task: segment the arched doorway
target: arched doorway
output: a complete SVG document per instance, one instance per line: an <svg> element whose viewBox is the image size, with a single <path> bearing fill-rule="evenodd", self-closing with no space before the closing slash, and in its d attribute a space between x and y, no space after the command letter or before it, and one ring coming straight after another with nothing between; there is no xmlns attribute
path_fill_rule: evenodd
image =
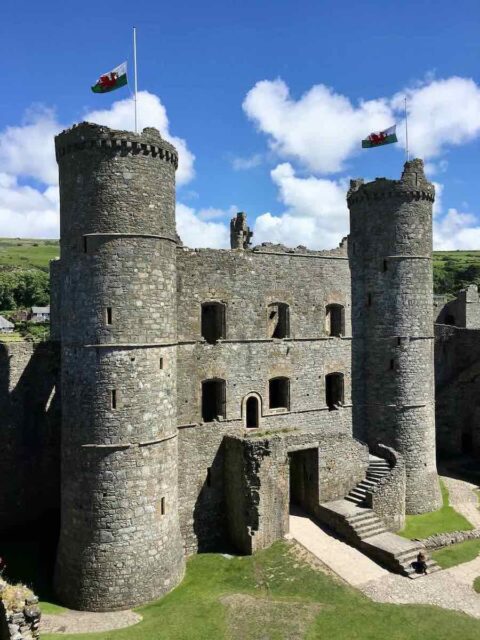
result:
<svg viewBox="0 0 480 640"><path fill-rule="evenodd" d="M257 396L250 396L246 402L246 428L258 428L259 424L259 402Z"/></svg>

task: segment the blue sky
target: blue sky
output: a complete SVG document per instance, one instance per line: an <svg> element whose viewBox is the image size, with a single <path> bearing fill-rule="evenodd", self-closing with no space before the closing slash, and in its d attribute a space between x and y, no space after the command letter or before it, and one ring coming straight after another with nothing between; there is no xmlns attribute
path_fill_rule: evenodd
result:
<svg viewBox="0 0 480 640"><path fill-rule="evenodd" d="M99 74L132 57L132 24L137 25L141 125L156 126L179 147L182 165L179 177L177 219L181 236L188 245L225 247L229 218L235 210L246 210L257 242L270 240L322 248L335 246L349 228L344 196L349 177L399 176L404 159L402 97L408 94L411 148L415 154L424 157L430 177L439 186L435 222L435 243L440 248L480 248L480 210L478 192L480 121L480 3L462 0L453 5L442 0L392 2L250 1L161 2L84 1L78 6L56 0L16 2L3 0L0 30L0 50L4 75L0 106L0 236L58 236L58 198L51 138L59 130L85 118L130 129L132 112L128 87L102 96L89 91ZM371 150L360 150L361 137L397 122L400 144Z"/></svg>

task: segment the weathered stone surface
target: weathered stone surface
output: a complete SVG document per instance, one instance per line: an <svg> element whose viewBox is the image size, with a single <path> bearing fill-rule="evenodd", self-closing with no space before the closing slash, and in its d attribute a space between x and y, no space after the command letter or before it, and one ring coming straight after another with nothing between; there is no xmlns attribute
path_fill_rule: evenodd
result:
<svg viewBox="0 0 480 640"><path fill-rule="evenodd" d="M434 199L434 186L425 179L422 160L413 160L406 163L400 182L380 178L366 185L361 181L352 181L348 197L351 227L349 253L352 276L352 366L354 371L352 397L354 408L354 434L373 445L380 442L391 447L403 456L406 473L406 513L420 513L434 510L440 506L441 500L435 460L435 412L434 405L432 287L432 206Z"/></svg>

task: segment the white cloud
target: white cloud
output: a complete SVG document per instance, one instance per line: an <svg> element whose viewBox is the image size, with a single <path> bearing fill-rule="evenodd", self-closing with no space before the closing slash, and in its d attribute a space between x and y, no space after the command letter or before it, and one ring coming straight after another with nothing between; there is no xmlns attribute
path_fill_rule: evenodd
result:
<svg viewBox="0 0 480 640"><path fill-rule="evenodd" d="M181 203L177 203L176 210L177 230L183 242L186 246L198 248L204 247L215 248L229 248L230 243L229 229L225 223L202 220L194 209ZM224 212L224 216L228 215L228 212Z"/></svg>
<svg viewBox="0 0 480 640"><path fill-rule="evenodd" d="M244 170L248 170L254 168L258 166L262 163L263 159L263 154L257 153L247 157L233 157L231 161L233 169L237 171Z"/></svg>
<svg viewBox="0 0 480 640"><path fill-rule="evenodd" d="M281 157L296 159L312 171L322 173L336 172L341 170L346 159L360 148L360 140L371 132L388 127L393 123L392 111L386 100L382 99L361 102L355 107L348 98L335 92L325 85L315 85L296 101L290 96L288 87L282 79L272 81L265 80L257 83L248 93L243 104L243 108L248 117L256 123L258 129L269 136L269 145Z"/></svg>
<svg viewBox="0 0 480 640"><path fill-rule="evenodd" d="M264 213L256 219L254 230L254 242L259 243L267 241L279 242L291 247L300 244L313 248L329 248L337 246L343 236L347 235L349 226L346 200L347 180L336 181L312 177L299 178L290 163L282 163L270 172L272 179L279 189L279 198L286 207L286 211L281 216L274 216L270 213Z"/></svg>
<svg viewBox="0 0 480 640"><path fill-rule="evenodd" d="M408 122L410 147L414 155L424 158L435 158L445 152L448 146L455 146L467 143L480 136L480 87L470 78L452 77L445 79L435 80L429 79L422 85L413 88L409 88L395 95L391 102L392 107L401 114L406 94L409 115ZM404 128L404 120L401 121L400 130Z"/></svg>
<svg viewBox="0 0 480 640"><path fill-rule="evenodd" d="M169 123L165 107L157 96L146 91L139 91L137 98L138 126L139 132L145 127L154 127L158 129L163 137L175 146L179 155L179 165L176 176L178 185L187 184L194 176L194 163L195 157L189 149L185 140L170 134ZM117 129L124 129L132 131L134 127L134 109L133 96L113 103L109 109L89 111L85 115L86 120Z"/></svg>
<svg viewBox="0 0 480 640"><path fill-rule="evenodd" d="M57 238L59 226L58 199L58 188L54 186L46 187L43 191L29 186L19 185L15 177L4 173L0 173L0 235L8 237Z"/></svg>
<svg viewBox="0 0 480 640"><path fill-rule="evenodd" d="M469 249L474 249L480 247L480 222L474 214L461 212L454 208L450 208L447 213L440 220L434 220L434 227L433 231L434 239L434 248L438 250Z"/></svg>
<svg viewBox="0 0 480 640"><path fill-rule="evenodd" d="M408 98L410 148L414 155L427 159L437 158L451 146L463 144L480 137L480 87L472 79L457 77L438 80L428 77L425 82L405 89L392 97L387 96L355 104L347 97L322 84L313 86L297 100L293 99L285 82L281 79L260 81L248 92L243 103L244 112L268 138L269 146L279 157L296 160L311 171L325 174L341 171L349 158L360 152L360 141L373 131L381 130L396 122L400 148L404 148L404 96ZM426 166L430 174L447 170L445 161L439 158L435 164L431 162Z"/></svg>
<svg viewBox="0 0 480 640"><path fill-rule="evenodd" d="M54 150L54 137L62 128L55 116L55 112L42 106L38 106L28 110L22 124L17 126L10 126L0 133L0 171L19 177L29 177L45 184L58 184L58 172Z"/></svg>
<svg viewBox="0 0 480 640"><path fill-rule="evenodd" d="M67 126L58 121L54 110L41 106L35 106L28 111L20 125L6 127L0 134L0 236L54 238L59 236L59 216L58 171L54 150L54 136ZM179 152L179 168L177 172L177 183L184 184L194 176L194 156L189 150L185 141L170 134L169 123L165 108L158 97L147 92L139 92L139 126L156 126L163 136L174 144ZM115 128L133 129L133 107L131 98L114 102L109 109L93 111L86 114L86 119Z"/></svg>

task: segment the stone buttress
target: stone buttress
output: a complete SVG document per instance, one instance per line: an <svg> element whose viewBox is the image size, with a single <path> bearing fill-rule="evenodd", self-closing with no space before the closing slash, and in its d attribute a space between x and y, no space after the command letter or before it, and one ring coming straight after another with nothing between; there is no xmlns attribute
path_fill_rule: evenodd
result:
<svg viewBox="0 0 480 640"><path fill-rule="evenodd" d="M178 462L176 418L176 280L175 175L178 159L176 150L153 128L139 134L83 123L56 137L56 152L60 176L61 228L61 258L56 268L61 285L60 333L62 346L62 468L61 530L55 580L57 593L63 602L76 609L101 610L128 608L157 598L179 583L184 573L184 558L178 518Z"/></svg>
<svg viewBox="0 0 480 640"><path fill-rule="evenodd" d="M426 180L421 159L406 162L400 182L381 178L365 185L362 180L352 180L348 196L351 228L349 250L352 279L352 362L353 372L354 435L372 445L380 442L397 450L403 455L406 467L406 511L411 514L436 510L441 503L435 456L435 433L432 294L432 210L435 194L433 185Z"/></svg>

